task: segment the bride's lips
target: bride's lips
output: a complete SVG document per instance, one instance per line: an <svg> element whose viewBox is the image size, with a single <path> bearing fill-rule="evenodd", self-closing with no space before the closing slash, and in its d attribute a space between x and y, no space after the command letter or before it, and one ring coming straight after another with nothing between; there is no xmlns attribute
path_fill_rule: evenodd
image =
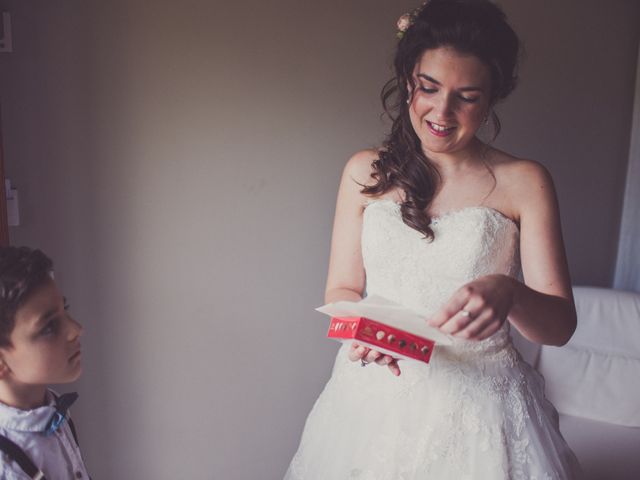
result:
<svg viewBox="0 0 640 480"><path fill-rule="evenodd" d="M456 127L454 126L447 127L442 125L437 124L432 122L426 121L429 131L434 135L440 137L445 137L449 135L454 131Z"/></svg>

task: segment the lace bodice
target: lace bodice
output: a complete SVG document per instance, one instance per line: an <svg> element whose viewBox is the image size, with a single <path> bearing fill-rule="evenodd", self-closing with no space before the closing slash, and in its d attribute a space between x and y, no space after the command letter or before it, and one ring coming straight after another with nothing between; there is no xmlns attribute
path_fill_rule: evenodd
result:
<svg viewBox="0 0 640 480"><path fill-rule="evenodd" d="M434 218L432 226L435 235L433 241L426 240L424 235L403 223L399 205L391 200L376 200L367 204L364 213L362 237L362 254L366 272L367 294L377 294L421 312L428 316L434 313L461 286L481 276L496 273L517 276L520 270L518 245L519 231L515 223L496 210L484 206L470 207ZM490 348L502 347L508 340L508 322L488 341L478 343L456 340L457 351L464 348L485 351Z"/></svg>

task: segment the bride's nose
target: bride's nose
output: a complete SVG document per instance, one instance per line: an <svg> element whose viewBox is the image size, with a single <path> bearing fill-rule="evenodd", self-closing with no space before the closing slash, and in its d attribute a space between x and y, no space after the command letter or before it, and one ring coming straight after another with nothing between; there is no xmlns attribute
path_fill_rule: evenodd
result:
<svg viewBox="0 0 640 480"><path fill-rule="evenodd" d="M435 112L437 120L447 120L453 115L454 111L454 100L451 95L447 94L443 94L437 98L434 107Z"/></svg>

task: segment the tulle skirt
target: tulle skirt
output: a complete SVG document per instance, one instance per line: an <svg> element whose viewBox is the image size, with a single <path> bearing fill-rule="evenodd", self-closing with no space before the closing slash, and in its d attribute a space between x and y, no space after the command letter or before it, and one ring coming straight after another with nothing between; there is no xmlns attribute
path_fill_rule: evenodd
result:
<svg viewBox="0 0 640 480"><path fill-rule="evenodd" d="M462 353L442 347L435 353L429 365L411 361L401 361L402 376L394 377L385 366L369 365L365 368L347 359L349 345L345 344L338 353L331 378L308 416L300 444L285 476L285 480L430 480L569 479L580 478L580 469L576 459L560 433L557 412L544 396L543 378L523 360L510 343L493 353L485 352L481 355Z"/></svg>

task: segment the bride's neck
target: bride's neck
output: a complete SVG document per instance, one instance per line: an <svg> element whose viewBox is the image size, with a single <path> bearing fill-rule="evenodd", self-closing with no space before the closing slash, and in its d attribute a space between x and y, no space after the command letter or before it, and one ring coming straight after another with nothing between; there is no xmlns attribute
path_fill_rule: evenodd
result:
<svg viewBox="0 0 640 480"><path fill-rule="evenodd" d="M471 167L477 166L486 153L487 145L474 137L464 149L450 153L434 153L427 151L424 152L429 160L438 170L443 177L454 175Z"/></svg>

